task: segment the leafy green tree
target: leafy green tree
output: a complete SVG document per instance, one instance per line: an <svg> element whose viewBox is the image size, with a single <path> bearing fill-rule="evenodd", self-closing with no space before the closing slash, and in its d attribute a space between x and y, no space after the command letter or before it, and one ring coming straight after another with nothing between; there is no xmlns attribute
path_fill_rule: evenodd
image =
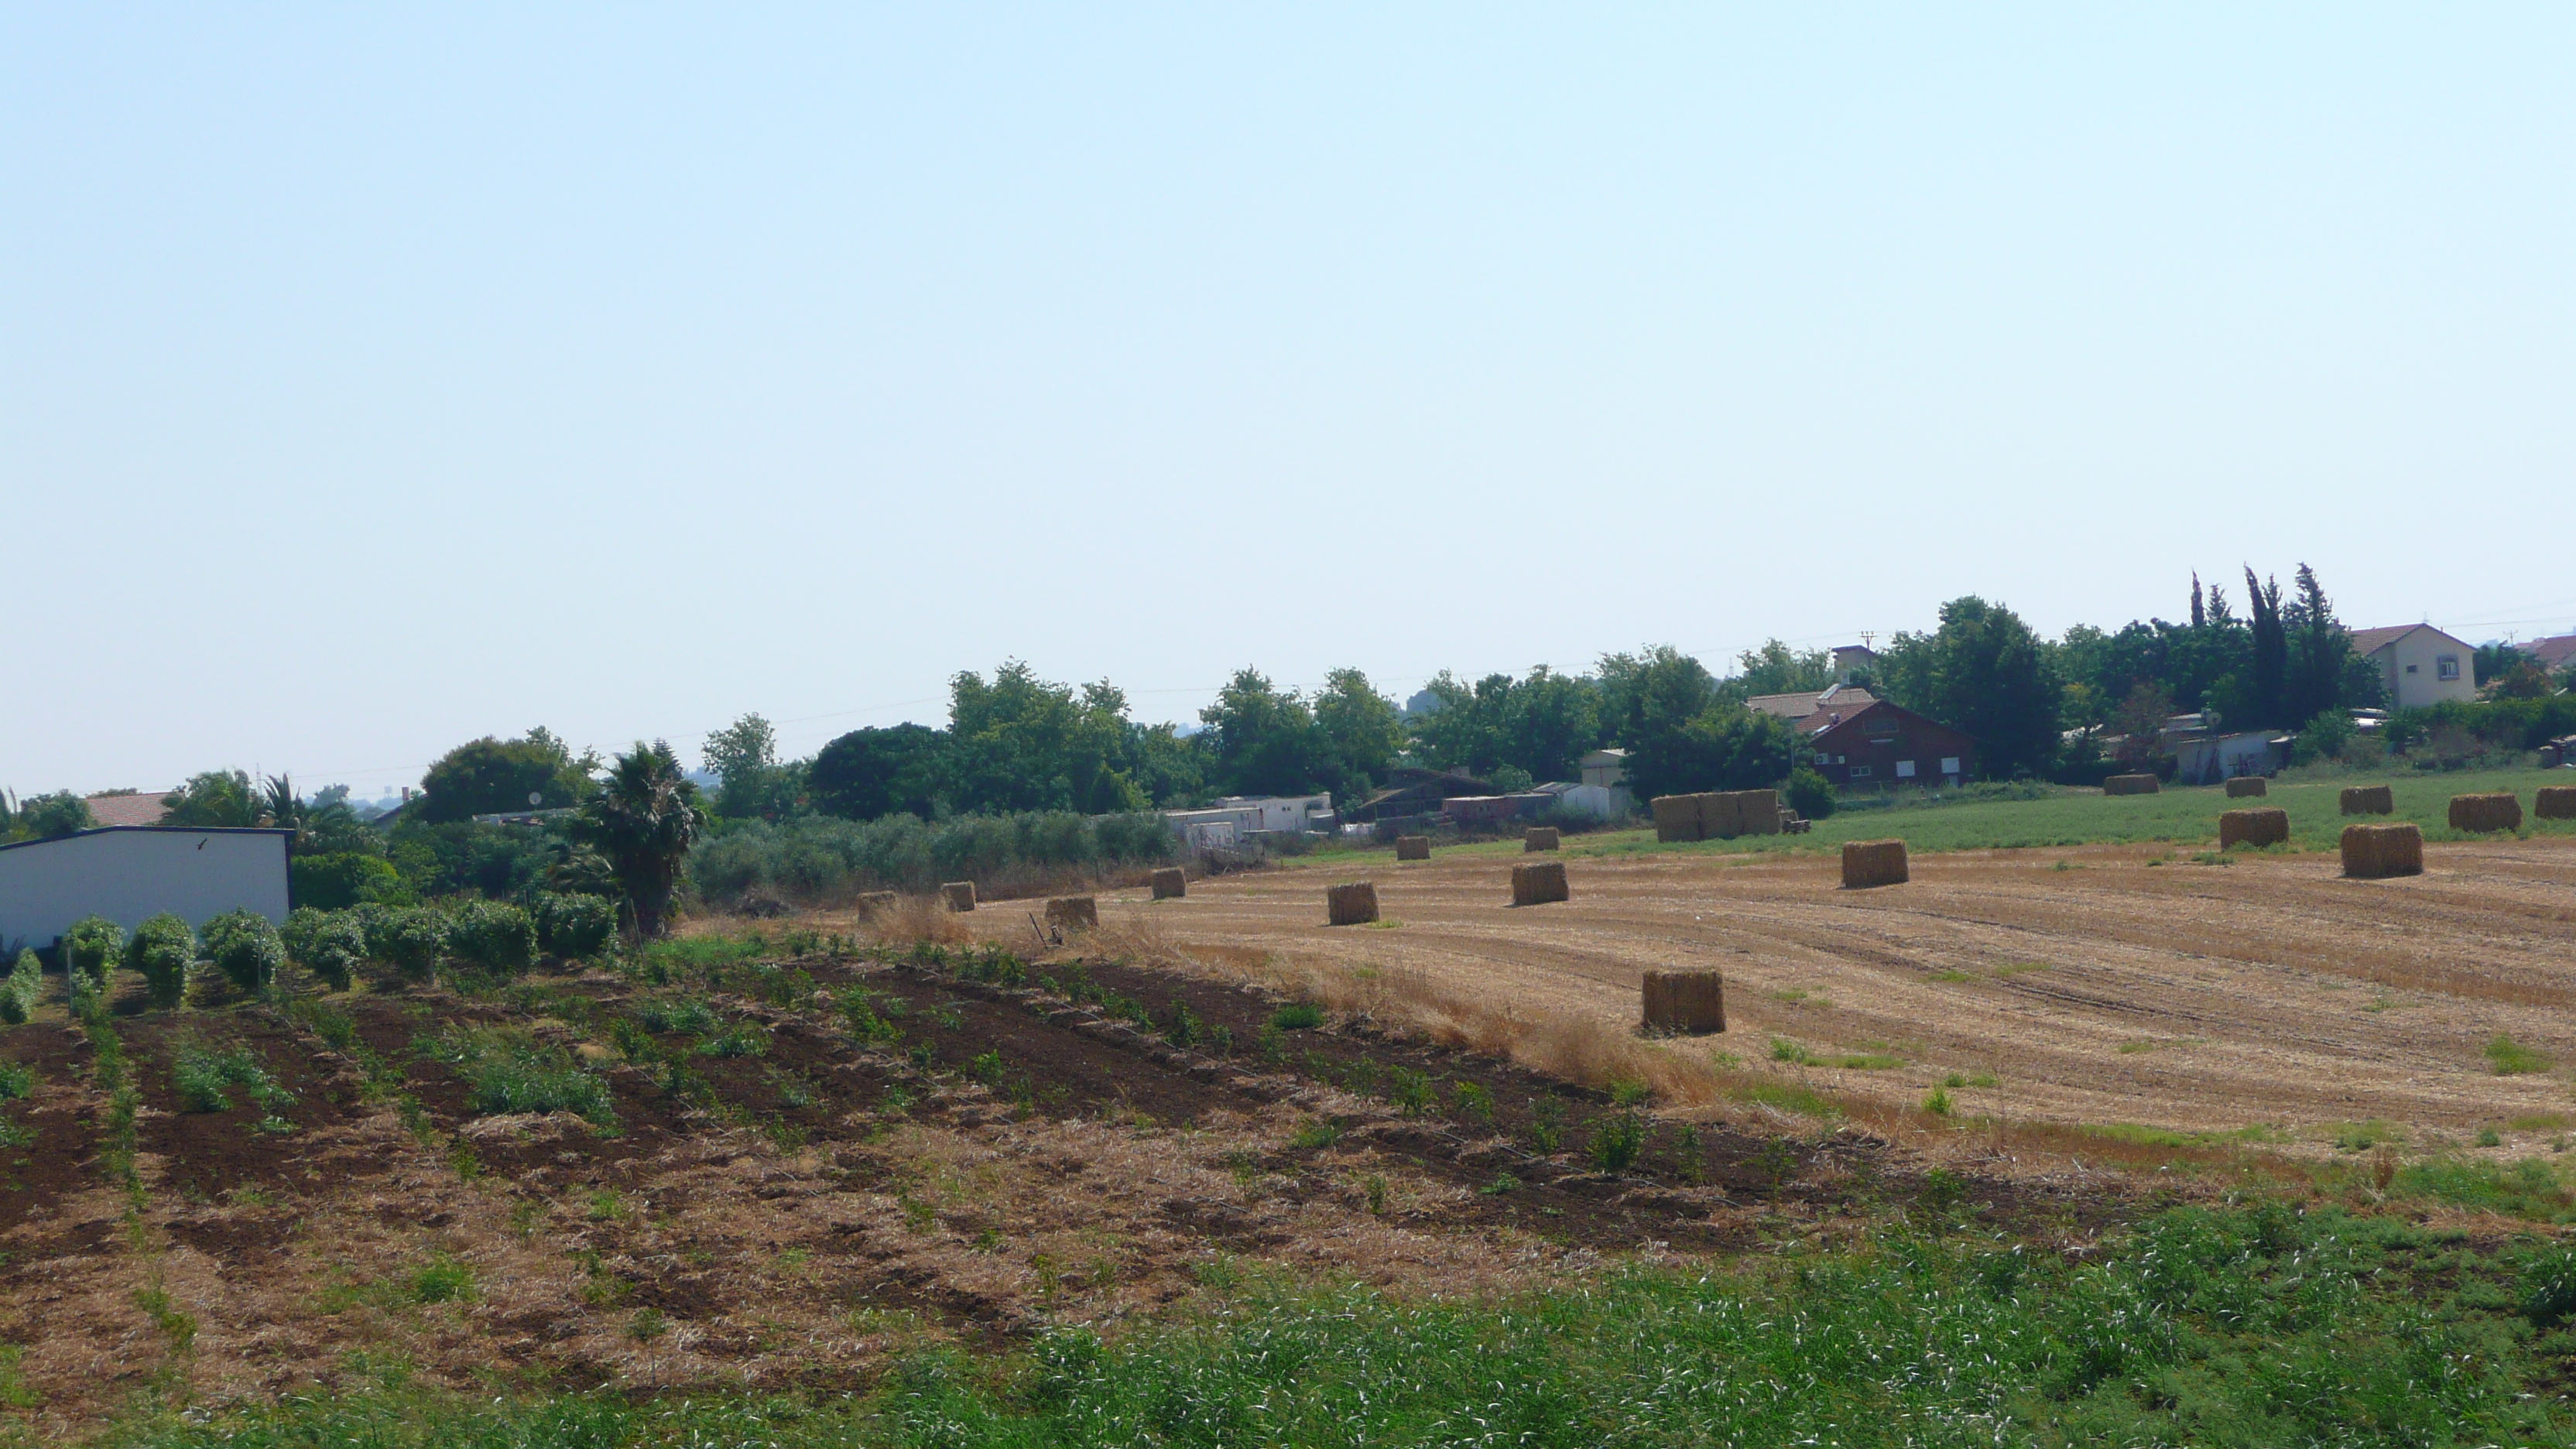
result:
<svg viewBox="0 0 2576 1449"><path fill-rule="evenodd" d="M938 816L948 740L945 733L909 722L887 728L864 728L841 735L824 746L811 763L807 780L816 808L843 818L865 820L905 812L927 820Z"/></svg>
<svg viewBox="0 0 2576 1449"><path fill-rule="evenodd" d="M1174 724L1143 725L1132 721L1127 725L1126 769L1140 791L1158 807L1179 807L1199 802L1208 797L1207 779L1212 757L1194 738L1182 736Z"/></svg>
<svg viewBox="0 0 2576 1449"><path fill-rule="evenodd" d="M1299 794L1330 787L1340 762L1329 737L1294 690L1275 689L1261 672L1247 667L1239 671L1200 714L1214 763L1211 773L1219 789L1240 795Z"/></svg>
<svg viewBox="0 0 2576 1449"><path fill-rule="evenodd" d="M1831 652L1824 650L1796 651L1774 637L1757 649L1744 651L1738 655L1738 681L1747 695L1758 695L1822 690L1835 682Z"/></svg>
<svg viewBox="0 0 2576 1449"><path fill-rule="evenodd" d="M97 827L98 823L84 797L71 791L61 791L26 798L21 801L14 817L14 832L19 838L56 839Z"/></svg>
<svg viewBox="0 0 2576 1449"><path fill-rule="evenodd" d="M776 757L775 730L763 716L750 712L725 729L711 733L701 754L707 767L721 778L714 812L727 818L783 819L800 811L807 784L807 768L799 762L781 763Z"/></svg>
<svg viewBox="0 0 2576 1449"><path fill-rule="evenodd" d="M2013 610L1967 595L1942 606L1939 628L1928 636L1900 632L1882 657L1878 684L1895 703L1971 735L1977 742L1979 760L1986 774L1999 778L2045 773L2058 747L2062 689L2040 642Z"/></svg>
<svg viewBox="0 0 2576 1449"><path fill-rule="evenodd" d="M535 796L538 808L564 808L580 804L596 788L591 777L600 764L594 751L575 758L563 742L540 726L519 739L506 741L489 736L456 747L430 766L423 779L424 797L415 808L417 818L432 824L463 821L475 815L528 811Z"/></svg>
<svg viewBox="0 0 2576 1449"><path fill-rule="evenodd" d="M162 825L203 828L249 828L262 824L264 798L246 771L202 771L165 797Z"/></svg>
<svg viewBox="0 0 2576 1449"><path fill-rule="evenodd" d="M1151 803L1122 767L1128 741L1125 696L1106 680L1075 689L1039 679L1025 662L1011 661L998 668L990 684L971 671L953 676L948 776L956 806L973 811L1064 810L1103 813L1140 809Z"/></svg>
<svg viewBox="0 0 2576 1449"><path fill-rule="evenodd" d="M1691 756L1685 734L1693 720L1717 702L1717 683L1700 662L1669 645L1604 656L1599 663L1603 717L1608 734L1629 752L1627 783L1641 801L1657 794L1703 787L1666 784L1691 772L1678 766ZM1641 774L1639 760L1648 761Z"/></svg>
<svg viewBox="0 0 2576 1449"><path fill-rule="evenodd" d="M1795 730L1786 720L1730 702L1717 700L1676 730L1657 731L1630 745L1626 776L1630 789L1642 798L1671 794L1766 788L1780 784L1790 773L1799 748Z"/></svg>
<svg viewBox="0 0 2576 1449"><path fill-rule="evenodd" d="M1424 686L1438 707L1415 718L1411 725L1415 752L1432 767L1485 776L1502 762L1513 681L1505 674L1489 675L1470 686L1444 669Z"/></svg>
<svg viewBox="0 0 2576 1449"><path fill-rule="evenodd" d="M2350 634L2338 620L2312 569L2303 561L2295 574L2295 596L2284 619L2288 652L2284 690L2283 723L2306 722L2341 704L2348 662L2352 656Z"/></svg>
<svg viewBox="0 0 2576 1449"><path fill-rule="evenodd" d="M583 804L579 833L607 859L616 872L637 937L651 940L664 934L687 853L704 829L706 816L674 752L666 742L638 743L632 751L615 756L600 790Z"/></svg>
<svg viewBox="0 0 2576 1449"><path fill-rule="evenodd" d="M1802 817L1812 820L1829 819L1837 805L1837 797L1831 782L1820 772L1808 766L1802 765L1791 771L1783 791L1784 801Z"/></svg>
<svg viewBox="0 0 2576 1449"><path fill-rule="evenodd" d="M1355 667L1330 670L1324 687L1313 699L1310 711L1339 765L1338 778L1332 783L1338 798L1356 799L1385 777L1405 745L1403 721L1395 703L1376 691L1364 673Z"/></svg>

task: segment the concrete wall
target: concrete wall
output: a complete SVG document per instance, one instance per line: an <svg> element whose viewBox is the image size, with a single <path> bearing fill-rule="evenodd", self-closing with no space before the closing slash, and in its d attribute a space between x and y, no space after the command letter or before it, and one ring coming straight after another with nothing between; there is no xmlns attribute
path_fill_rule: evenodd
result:
<svg viewBox="0 0 2576 1449"><path fill-rule="evenodd" d="M75 921L96 913L131 929L154 914L172 911L196 927L226 911L248 908L282 924L288 912L288 831L127 828L100 829L60 839L0 847L0 946L47 946Z"/></svg>
<svg viewBox="0 0 2576 1449"><path fill-rule="evenodd" d="M2473 701L2476 697L2472 647L2431 628L2417 628L2373 652L2372 659L2380 665L2395 708L2421 708L2446 700ZM2456 670L2453 678L2444 679L2442 672L2446 658Z"/></svg>

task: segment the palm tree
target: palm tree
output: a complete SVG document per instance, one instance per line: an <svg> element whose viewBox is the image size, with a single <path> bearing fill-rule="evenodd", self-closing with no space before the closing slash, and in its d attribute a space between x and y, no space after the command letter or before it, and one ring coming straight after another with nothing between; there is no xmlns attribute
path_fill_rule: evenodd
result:
<svg viewBox="0 0 2576 1449"><path fill-rule="evenodd" d="M706 815L668 742L638 743L632 751L615 756L602 789L583 805L578 828L582 837L608 859L625 894L633 930L637 938L650 939L662 935L687 852L705 826Z"/></svg>

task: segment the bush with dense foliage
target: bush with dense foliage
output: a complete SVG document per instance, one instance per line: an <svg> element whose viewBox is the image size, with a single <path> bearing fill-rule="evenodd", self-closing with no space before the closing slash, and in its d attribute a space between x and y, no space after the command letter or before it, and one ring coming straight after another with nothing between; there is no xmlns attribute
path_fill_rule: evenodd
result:
<svg viewBox="0 0 2576 1449"><path fill-rule="evenodd" d="M1070 812L1031 812L1013 815L960 817L932 824L905 813L862 822L820 816L780 824L752 823L698 845L689 866L698 891L712 899L730 900L755 887L804 901L828 900L875 888L926 891L945 880L992 880L1015 873L1164 863L1177 858L1178 843L1162 814L1147 812L1092 818Z"/></svg>
<svg viewBox="0 0 2576 1449"><path fill-rule="evenodd" d="M521 738L506 741L490 736L456 747L431 765L423 778L423 795L411 812L420 820L435 824L467 821L473 815L521 812L532 808L530 795L537 796L536 808L560 808L580 803L592 790L591 773L599 763L594 755L574 756L563 742L541 727Z"/></svg>
<svg viewBox="0 0 2576 1449"><path fill-rule="evenodd" d="M475 900L461 905L452 914L448 935L448 952L459 961L491 973L510 975L525 971L535 960L538 936L529 912L509 903Z"/></svg>
<svg viewBox="0 0 2576 1449"><path fill-rule="evenodd" d="M32 950L21 948L9 977L0 981L0 1023L14 1025L28 1022L42 999L43 983L41 963Z"/></svg>
<svg viewBox="0 0 2576 1449"><path fill-rule="evenodd" d="M200 932L200 952L236 989L255 993L270 984L286 958L284 944L276 926L260 914L242 908L213 917Z"/></svg>
<svg viewBox="0 0 2576 1449"><path fill-rule="evenodd" d="M369 958L386 963L409 978L426 980L434 975L448 948L449 918L443 910L427 906L373 906L358 909Z"/></svg>
<svg viewBox="0 0 2576 1449"><path fill-rule="evenodd" d="M546 893L539 895L534 913L540 946L551 955L563 960L574 960L595 956L608 946L617 931L617 914L615 902L597 895Z"/></svg>
<svg viewBox="0 0 2576 1449"><path fill-rule="evenodd" d="M648 940L662 935L690 848L705 830L707 818L671 747L664 741L638 742L632 750L615 757L607 779L585 804L577 828L581 839L599 852L614 868L637 934Z"/></svg>
<svg viewBox="0 0 2576 1449"><path fill-rule="evenodd" d="M32 839L57 839L97 827L97 822L85 798L73 792L61 791L23 798L10 822L13 837Z"/></svg>
<svg viewBox="0 0 2576 1449"><path fill-rule="evenodd" d="M338 991L350 988L357 967L367 959L368 949L363 922L355 912L302 906L292 911L281 933L288 958Z"/></svg>
<svg viewBox="0 0 2576 1449"><path fill-rule="evenodd" d="M165 911L141 922L125 945L126 965L143 977L151 1004L158 1009L173 1009L182 1003L188 969L196 959L198 939L186 919Z"/></svg>
<svg viewBox="0 0 2576 1449"><path fill-rule="evenodd" d="M125 931L115 922L94 914L78 920L67 928L62 939L62 950L70 990L75 999L105 994L112 970L124 954Z"/></svg>
<svg viewBox="0 0 2576 1449"><path fill-rule="evenodd" d="M1834 811L1837 801L1833 785L1823 774L1811 767L1802 766L1791 772L1784 790L1785 802L1802 817L1812 820L1828 819Z"/></svg>
<svg viewBox="0 0 2576 1449"><path fill-rule="evenodd" d="M294 906L337 911L368 902L398 900L405 894L404 882L391 861L372 853L345 851L295 857L290 864L290 895Z"/></svg>

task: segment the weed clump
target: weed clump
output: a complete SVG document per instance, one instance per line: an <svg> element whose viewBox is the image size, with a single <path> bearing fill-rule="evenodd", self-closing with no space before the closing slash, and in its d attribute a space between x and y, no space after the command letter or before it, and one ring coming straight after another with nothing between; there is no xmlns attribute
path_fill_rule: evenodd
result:
<svg viewBox="0 0 2576 1449"><path fill-rule="evenodd" d="M2483 1050L2482 1054L2490 1064L2495 1075L2503 1076L2544 1073L2555 1065L2552 1058L2536 1049L2515 1043L2508 1035L2498 1034Z"/></svg>
<svg viewBox="0 0 2576 1449"><path fill-rule="evenodd" d="M185 1111L196 1113L225 1112L233 1107L229 1089L240 1086L264 1115L256 1125L262 1131L291 1132L294 1124L282 1115L282 1109L295 1104L296 1096L276 1081L256 1053L244 1046L219 1051L201 1043L185 1043L178 1048L173 1067L174 1086Z"/></svg>

